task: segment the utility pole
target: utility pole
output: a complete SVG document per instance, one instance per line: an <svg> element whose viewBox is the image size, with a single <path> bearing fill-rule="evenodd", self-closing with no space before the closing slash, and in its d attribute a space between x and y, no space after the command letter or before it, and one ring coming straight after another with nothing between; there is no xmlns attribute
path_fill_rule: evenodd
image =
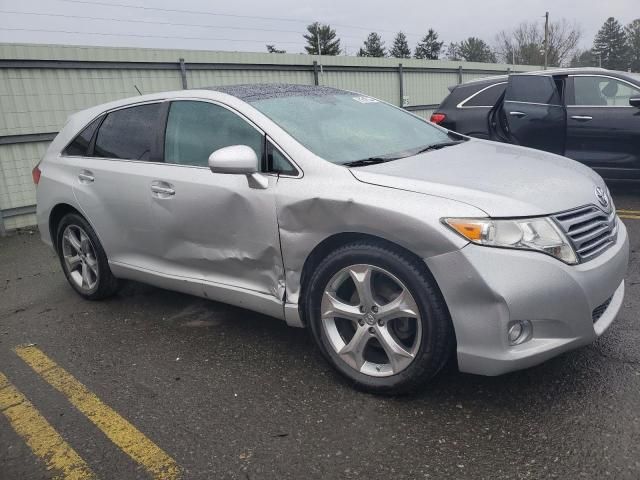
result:
<svg viewBox="0 0 640 480"><path fill-rule="evenodd" d="M319 30L320 30L320 26L318 25L316 32L317 36L318 52L319 58L320 72L322 77L323 75L323 71L321 55L321 48Z"/></svg>
<svg viewBox="0 0 640 480"><path fill-rule="evenodd" d="M548 67L548 43L549 21L549 13L548 10L545 14L545 26L544 47L544 69L545 71Z"/></svg>

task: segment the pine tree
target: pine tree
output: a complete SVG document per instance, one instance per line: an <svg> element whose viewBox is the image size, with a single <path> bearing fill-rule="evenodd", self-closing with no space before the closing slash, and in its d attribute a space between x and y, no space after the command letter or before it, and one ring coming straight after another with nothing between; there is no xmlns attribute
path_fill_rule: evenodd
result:
<svg viewBox="0 0 640 480"><path fill-rule="evenodd" d="M340 39L338 39L335 31L328 25L320 24L319 22L315 22L307 27L308 34L303 35L307 42L305 49L308 54L315 55L328 55L332 56L339 55L341 51L340 44Z"/></svg>
<svg viewBox="0 0 640 480"><path fill-rule="evenodd" d="M406 35L401 31L394 37L393 45L389 53L390 57L401 58L411 58L411 51L409 47Z"/></svg>
<svg viewBox="0 0 640 480"><path fill-rule="evenodd" d="M438 59L444 42L438 42L438 34L433 29L429 29L428 32L422 40L418 44L415 49L414 57L420 59L429 59L434 60Z"/></svg>
<svg viewBox="0 0 640 480"><path fill-rule="evenodd" d="M629 57L629 66L633 72L640 72L640 19L636 19L626 27L626 31L627 49Z"/></svg>
<svg viewBox="0 0 640 480"><path fill-rule="evenodd" d="M469 38L460 42L457 53L463 60L471 62L494 63L496 62L496 57L487 43L479 38L473 37L469 37Z"/></svg>
<svg viewBox="0 0 640 480"><path fill-rule="evenodd" d="M385 57L386 55L384 44L379 34L375 32L371 32L367 38L364 42L364 46L358 51L357 56L364 57Z"/></svg>
<svg viewBox="0 0 640 480"><path fill-rule="evenodd" d="M601 60L601 66L608 69L621 70L626 70L628 67L628 61L626 35L624 29L615 18L610 17L605 22L595 37L593 48L593 54Z"/></svg>

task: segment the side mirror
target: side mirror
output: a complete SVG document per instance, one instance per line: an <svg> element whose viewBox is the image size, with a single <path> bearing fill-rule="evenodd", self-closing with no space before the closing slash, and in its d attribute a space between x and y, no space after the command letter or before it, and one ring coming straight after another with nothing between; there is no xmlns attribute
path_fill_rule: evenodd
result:
<svg viewBox="0 0 640 480"><path fill-rule="evenodd" d="M629 104L634 107L639 108L640 108L640 97L634 97L629 99Z"/></svg>
<svg viewBox="0 0 640 480"><path fill-rule="evenodd" d="M234 145L216 150L209 156L208 163L209 167L213 173L232 174L240 174L249 175L258 172L259 168L258 158L255 152L251 147L244 145Z"/></svg>

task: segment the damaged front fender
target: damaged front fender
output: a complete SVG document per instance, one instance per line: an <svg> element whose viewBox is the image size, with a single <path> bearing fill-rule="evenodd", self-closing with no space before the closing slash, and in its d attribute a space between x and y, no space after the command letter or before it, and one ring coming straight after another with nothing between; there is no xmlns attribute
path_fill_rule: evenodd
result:
<svg viewBox="0 0 640 480"><path fill-rule="evenodd" d="M380 238L396 244L424 259L462 248L467 242L441 225L440 218L447 216L484 216L483 212L471 206L445 198L431 196L360 182L346 168L327 164L331 169L331 176L307 176L303 179L280 178L277 188L277 210L283 261L285 271L287 307L284 312L289 324L302 323L296 316L296 306L301 300L301 279L306 260L316 247L328 238L341 233L363 234Z"/></svg>

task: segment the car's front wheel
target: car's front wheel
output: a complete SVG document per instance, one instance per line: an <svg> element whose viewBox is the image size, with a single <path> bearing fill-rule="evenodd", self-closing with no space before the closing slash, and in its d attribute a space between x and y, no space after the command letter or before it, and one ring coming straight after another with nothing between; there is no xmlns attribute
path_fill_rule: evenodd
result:
<svg viewBox="0 0 640 480"><path fill-rule="evenodd" d="M400 250L371 242L359 242L341 247L327 256L312 275L307 292L306 317L309 321L313 337L324 355L335 368L361 389L376 393L404 393L419 388L440 371L450 357L454 343L453 329L446 305L432 277L418 261Z"/></svg>
<svg viewBox="0 0 640 480"><path fill-rule="evenodd" d="M98 300L111 296L117 291L118 285L117 279L113 275L109 267L106 255L91 225L81 216L71 212L63 217L57 228L56 245L62 268L69 283L82 297L92 300Z"/></svg>

